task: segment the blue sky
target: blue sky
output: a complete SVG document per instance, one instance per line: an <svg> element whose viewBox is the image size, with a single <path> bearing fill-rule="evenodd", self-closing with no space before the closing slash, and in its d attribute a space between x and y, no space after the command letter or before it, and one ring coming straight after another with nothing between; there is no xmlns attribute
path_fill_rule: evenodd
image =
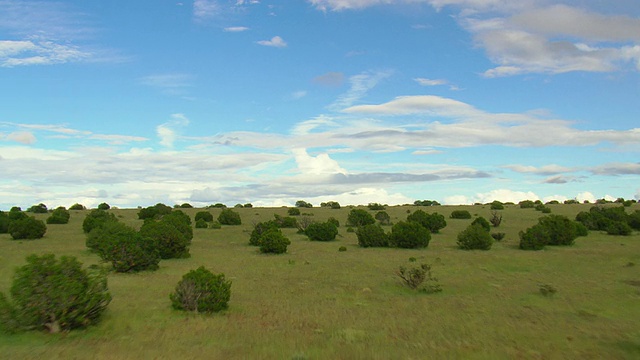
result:
<svg viewBox="0 0 640 360"><path fill-rule="evenodd" d="M314 204L338 200L341 204L410 203L417 199L433 199L445 204L554 199L640 198L640 7L636 0L511 1L507 0L216 0L58 1L0 0L0 209L44 203L51 207L79 202L92 207L104 201L119 207L145 206L157 203L205 205L220 202L230 205L249 202L259 206L288 206L301 199Z"/></svg>

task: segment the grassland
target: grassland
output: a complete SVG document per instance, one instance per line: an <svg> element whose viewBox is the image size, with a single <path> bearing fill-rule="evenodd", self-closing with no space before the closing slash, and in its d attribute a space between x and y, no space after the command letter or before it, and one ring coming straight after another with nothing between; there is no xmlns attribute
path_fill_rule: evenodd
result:
<svg viewBox="0 0 640 360"><path fill-rule="evenodd" d="M15 359L414 359L441 358L486 359L640 359L640 234L620 238L596 232L578 239L574 247L552 247L536 252L518 250L518 232L535 223L541 212L511 206L502 211L505 220L499 229L507 235L489 251L460 251L456 246L456 235L472 221L448 219L448 226L433 237L428 248L419 250L358 248L355 234L346 231L347 208L337 210L314 208L302 210L322 222L332 215L342 223L337 241L328 243L311 242L291 229L283 230L292 242L285 255L263 255L247 244L252 223L288 213L285 208L238 208L243 220L242 226L225 226L221 229L195 229L190 259L161 261L159 271L132 274L110 274L108 284L114 298L99 326L63 334L26 333L0 336L0 358ZM50 225L43 240L14 241L6 234L0 235L0 291L8 292L15 267L22 265L27 254L51 253L76 256L86 265L99 263L97 256L87 251L81 225L86 211L73 211L68 225ZM188 315L171 309L168 296L183 274L202 265L233 280L230 309L214 316ZM402 286L393 272L401 265L408 265L410 256L433 265L432 270L444 290L437 294L419 294ZM426 208L448 216L452 210L466 209L475 215L490 217L489 206L447 207ZM551 205L553 213L573 217L591 205ZM111 210L123 221L139 228L135 210ZM403 219L417 207L388 207L393 222ZM538 285L551 284L558 292L552 296L542 296ZM197 209L182 209L193 217ZM347 252L338 252L339 246L347 246ZM640 209L636 203L630 210ZM219 209L211 209L216 217Z"/></svg>

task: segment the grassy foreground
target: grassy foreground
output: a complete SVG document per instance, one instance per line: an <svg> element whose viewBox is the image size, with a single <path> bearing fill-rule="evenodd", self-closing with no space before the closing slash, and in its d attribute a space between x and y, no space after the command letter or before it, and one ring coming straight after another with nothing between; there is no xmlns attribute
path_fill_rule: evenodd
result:
<svg viewBox="0 0 640 360"><path fill-rule="evenodd" d="M338 241L327 243L311 242L291 229L283 229L292 242L285 255L263 255L247 244L253 222L271 219L276 214L287 216L286 208L238 208L244 225L210 229L195 229L190 259L161 260L159 271L109 275L109 286L113 299L99 325L80 331L53 335L34 332L0 336L0 358L15 359L411 359L442 358L487 359L640 359L640 234L620 238L592 231L588 237L578 238L574 247L551 247L539 252L518 250L518 232L535 223L541 212L511 206L502 211L504 222L497 230L508 234L489 251L461 251L456 246L456 235L473 220L448 219L450 211L465 209L476 215L490 217L489 206L419 208L445 215L449 226L433 236L428 249L415 250L358 248L355 234L347 232L345 224L349 209L301 209L319 222L335 216L341 223ZM0 291L8 293L15 267L22 265L29 254L74 255L87 266L99 263L98 257L87 251L81 225L87 211L73 211L68 225L50 225L43 240L13 241L8 234L0 234ZM230 309L214 316L188 315L171 309L168 296L185 273L202 265L217 273L222 272L232 281ZM403 287L393 272L401 265L410 265L409 257L416 257L416 264L429 263L444 292L434 294L420 294ZM554 213L572 217L593 205L549 205ZM112 210L123 222L140 227L135 210ZM419 207L387 207L394 223ZM540 283L551 285L558 290L553 296L543 296L539 290ZM181 209L193 217L198 210ZM339 246L347 246L347 252L338 252ZM209 210L217 217L220 209ZM636 203L630 210L640 208Z"/></svg>

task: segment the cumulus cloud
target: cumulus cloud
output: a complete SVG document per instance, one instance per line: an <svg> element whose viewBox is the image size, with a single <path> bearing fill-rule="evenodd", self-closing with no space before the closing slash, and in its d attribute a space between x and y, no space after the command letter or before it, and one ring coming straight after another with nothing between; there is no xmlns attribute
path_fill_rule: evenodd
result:
<svg viewBox="0 0 640 360"><path fill-rule="evenodd" d="M269 40L265 40L257 41L258 44L264 46L272 47L281 48L287 47L287 43L279 36L275 36Z"/></svg>
<svg viewBox="0 0 640 360"><path fill-rule="evenodd" d="M592 203L596 201L596 197L590 192L586 191L584 192L578 193L575 198L577 201L583 203L581 202L587 201Z"/></svg>

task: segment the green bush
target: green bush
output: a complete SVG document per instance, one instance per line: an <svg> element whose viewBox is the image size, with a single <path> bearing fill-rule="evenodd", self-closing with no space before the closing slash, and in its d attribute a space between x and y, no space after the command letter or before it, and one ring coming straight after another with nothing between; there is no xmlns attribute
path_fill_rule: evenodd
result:
<svg viewBox="0 0 640 360"><path fill-rule="evenodd" d="M231 209L223 209L217 219L220 224L225 225L241 225L242 222L239 213L236 212Z"/></svg>
<svg viewBox="0 0 640 360"><path fill-rule="evenodd" d="M547 228L540 224L537 224L529 228L524 231L520 231L519 235L520 239L519 248L523 250L542 250L549 241L550 237L549 232Z"/></svg>
<svg viewBox="0 0 640 360"><path fill-rule="evenodd" d="M85 327L97 323L111 300L107 287L107 279L104 273L92 273L82 268L82 264L74 257L63 256L58 259L52 254L46 254L41 256L31 255L26 258L27 264L17 268L10 291L12 302L4 294L0 292L0 326L9 331L30 330L47 330L51 333Z"/></svg>
<svg viewBox="0 0 640 360"><path fill-rule="evenodd" d="M306 227L305 233L311 241L334 241L338 233L338 230L334 223L327 222L322 223L313 223Z"/></svg>
<svg viewBox="0 0 640 360"><path fill-rule="evenodd" d="M327 201L329 202L324 203L326 202L321 203L320 207L327 207L333 209L340 209L341 207L341 206L338 202L334 201Z"/></svg>
<svg viewBox="0 0 640 360"><path fill-rule="evenodd" d="M206 222L212 222L214 219L213 214L207 211L200 211L198 212L197 212L194 219L197 223L198 220L203 220Z"/></svg>
<svg viewBox="0 0 640 360"><path fill-rule="evenodd" d="M401 221L393 225L391 233L389 237L389 245L401 248L418 248L427 247L431 239L431 232L417 222L405 222Z"/></svg>
<svg viewBox="0 0 640 360"><path fill-rule="evenodd" d="M95 228L100 226L106 222L117 221L117 219L113 213L110 213L104 210L94 209L88 214L83 221L82 227L84 232L88 233Z"/></svg>
<svg viewBox="0 0 640 360"><path fill-rule="evenodd" d="M471 219L472 217L471 213L469 211L465 210L455 210L451 212L450 217L450 218L455 219Z"/></svg>
<svg viewBox="0 0 640 360"><path fill-rule="evenodd" d="M348 249L344 246L340 246L338 251L341 252L346 252L347 250Z"/></svg>
<svg viewBox="0 0 640 360"><path fill-rule="evenodd" d="M203 266L191 271L184 275L176 287L174 292L169 296L174 309L189 311L207 313L218 312L228 308L231 292L231 281L227 281L224 274L214 274Z"/></svg>
<svg viewBox="0 0 640 360"><path fill-rule="evenodd" d="M287 247L291 243L289 239L285 237L281 230L272 228L261 234L261 235L258 241L259 243L259 248L261 253L268 253L279 254L286 253Z"/></svg>
<svg viewBox="0 0 640 360"><path fill-rule="evenodd" d="M25 239L38 239L43 237L47 229L45 224L42 220L38 220L34 217L27 217L17 220L11 221L8 226L8 232L14 240Z"/></svg>
<svg viewBox="0 0 640 360"><path fill-rule="evenodd" d="M359 227L356 232L359 246L364 247L386 247L389 245L389 241L388 236L380 225L376 224L371 224Z"/></svg>
<svg viewBox="0 0 640 360"><path fill-rule="evenodd" d="M350 226L357 227L366 225L371 224L375 224L376 220L374 218L370 213L363 209L353 209L348 213L347 224Z"/></svg>
<svg viewBox="0 0 640 360"><path fill-rule="evenodd" d="M101 203L97 206L97 209L104 210L108 210L112 207L110 205L105 202Z"/></svg>
<svg viewBox="0 0 640 360"><path fill-rule="evenodd" d="M629 214L628 219L628 223L631 228L636 230L640 230L640 210L636 210L631 214Z"/></svg>
<svg viewBox="0 0 640 360"><path fill-rule="evenodd" d="M583 224L579 222L574 222L574 224L576 228L576 235L579 237L588 236L589 232L588 228Z"/></svg>
<svg viewBox="0 0 640 360"><path fill-rule="evenodd" d="M27 212L44 214L48 212L47 206L45 204L41 203L40 204L31 206L27 210Z"/></svg>
<svg viewBox="0 0 640 360"><path fill-rule="evenodd" d="M442 228L446 227L447 224L444 216L438 213L428 214L422 210L418 210L407 216L407 221L411 222L415 222L419 224L424 227L432 233L438 233Z"/></svg>
<svg viewBox="0 0 640 360"><path fill-rule="evenodd" d="M216 220L217 221L213 221L210 225L210 228L213 229L221 229L222 227L222 225Z"/></svg>
<svg viewBox="0 0 640 360"><path fill-rule="evenodd" d="M438 282L437 278L433 277L431 273L431 265L427 264L422 264L418 267L413 267L408 269L402 265L395 274L400 278L405 285L412 289L427 293L436 293L442 291L442 289Z"/></svg>
<svg viewBox="0 0 640 360"><path fill-rule="evenodd" d="M86 210L86 207L84 205L77 203L76 203L69 207L69 210Z"/></svg>
<svg viewBox="0 0 640 360"><path fill-rule="evenodd" d="M491 226L489 222L483 217L478 217L470 224L473 225L478 224L488 232L491 230Z"/></svg>
<svg viewBox="0 0 640 360"><path fill-rule="evenodd" d="M534 208L535 206L535 205L534 201L530 200L522 200L524 201L520 201L519 204L520 208Z"/></svg>
<svg viewBox="0 0 640 360"><path fill-rule="evenodd" d="M8 233L8 229L10 221L10 219L7 213L0 211L0 234L7 233Z"/></svg>
<svg viewBox="0 0 640 360"><path fill-rule="evenodd" d="M538 219L539 224L546 228L548 231L549 236L547 245L559 245L563 246L572 245L577 237L576 223L565 216L559 215L549 215Z"/></svg>
<svg viewBox="0 0 640 360"><path fill-rule="evenodd" d="M371 210L385 210L385 205L384 205L377 203L370 203L366 206Z"/></svg>
<svg viewBox="0 0 640 360"><path fill-rule="evenodd" d="M295 202L295 207L302 208L312 208L313 206L312 204L307 202L303 200L299 200Z"/></svg>
<svg viewBox="0 0 640 360"><path fill-rule="evenodd" d="M29 216L25 213L21 211L19 207L13 207L9 212L8 214L7 214L10 221L12 221L24 219L28 217Z"/></svg>
<svg viewBox="0 0 640 360"><path fill-rule="evenodd" d="M376 213L374 217L382 225L390 225L391 223L391 218L389 214L385 211L380 211Z"/></svg>
<svg viewBox="0 0 640 360"><path fill-rule="evenodd" d="M205 228L205 229L209 227L209 223L203 219L197 219L195 223L195 228Z"/></svg>
<svg viewBox="0 0 640 360"><path fill-rule="evenodd" d="M46 222L48 224L66 224L69 222L70 216L70 212L63 207L57 207L47 219Z"/></svg>
<svg viewBox="0 0 640 360"><path fill-rule="evenodd" d="M254 228L250 236L249 244L255 246L261 246L260 239L263 234L270 230L279 230L278 224L273 220L269 220L271 221L262 222L255 224Z"/></svg>
<svg viewBox="0 0 640 360"><path fill-rule="evenodd" d="M490 205L490 209L493 210L502 210L504 209L504 205L502 202L495 200Z"/></svg>
<svg viewBox="0 0 640 360"><path fill-rule="evenodd" d="M626 222L618 221L610 221L606 229L607 234L610 235L618 235L627 236L631 234L632 233L632 229Z"/></svg>
<svg viewBox="0 0 640 360"><path fill-rule="evenodd" d="M146 220L140 229L140 235L154 243L155 243L161 259L182 258L187 258L190 256L189 251L189 247L191 243L191 239L170 221L166 221L165 218L159 220Z"/></svg>
<svg viewBox="0 0 640 360"><path fill-rule="evenodd" d="M498 232L496 233L491 233L492 238L497 241L502 241L504 239L505 235L506 234L502 232Z"/></svg>
<svg viewBox="0 0 640 360"><path fill-rule="evenodd" d="M289 208L288 211L288 215L293 216L297 216L301 214L300 209L296 208Z"/></svg>
<svg viewBox="0 0 640 360"><path fill-rule="evenodd" d="M107 221L96 227L89 232L86 237L86 247L99 254L104 253L109 242L116 241L120 238L124 238L132 236L135 236L136 231L132 228L118 221Z"/></svg>
<svg viewBox="0 0 640 360"><path fill-rule="evenodd" d="M481 224L478 223L470 225L464 230L458 234L457 239L457 244L461 249L468 250L489 250L494 242L493 238L489 232Z"/></svg>
<svg viewBox="0 0 640 360"><path fill-rule="evenodd" d="M102 235L98 253L103 260L111 263L115 272L134 272L146 270L157 270L160 259L160 255L156 244L154 240L148 237L144 237L132 228L126 227L118 229L117 236ZM91 231L110 231L111 226L115 227L119 225L109 223Z"/></svg>
<svg viewBox="0 0 640 360"><path fill-rule="evenodd" d="M138 213L138 218L142 220L158 218L168 214L172 212L172 208L171 207L161 203L156 204L156 205L140 209Z"/></svg>
<svg viewBox="0 0 640 360"><path fill-rule="evenodd" d="M327 222L332 224L337 228L341 227L340 226L340 222L334 217L329 217L327 220Z"/></svg>
<svg viewBox="0 0 640 360"><path fill-rule="evenodd" d="M283 217L276 214L274 214L275 221L278 225L278 227L283 228L297 228L298 224L296 218L287 216L288 217Z"/></svg>

